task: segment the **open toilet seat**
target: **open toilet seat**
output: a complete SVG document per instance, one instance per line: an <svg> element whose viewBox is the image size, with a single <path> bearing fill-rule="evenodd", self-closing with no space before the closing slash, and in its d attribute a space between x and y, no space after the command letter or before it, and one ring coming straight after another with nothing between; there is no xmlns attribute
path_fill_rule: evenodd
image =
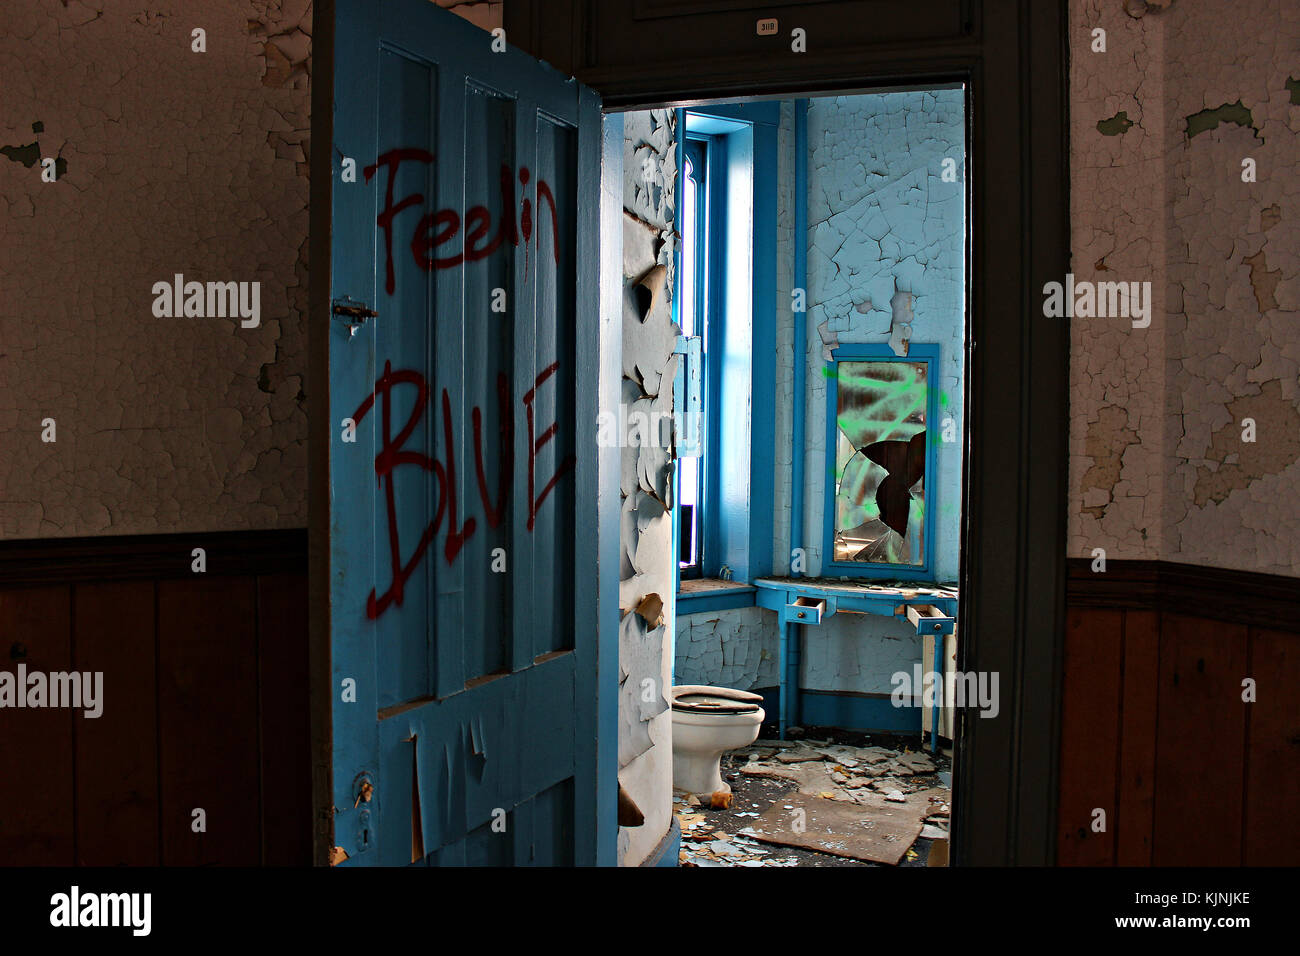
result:
<svg viewBox="0 0 1300 956"><path fill-rule="evenodd" d="M739 690L701 685L681 685L673 688L672 710L681 713L720 715L742 715L753 714L759 711L763 698L759 695Z"/></svg>

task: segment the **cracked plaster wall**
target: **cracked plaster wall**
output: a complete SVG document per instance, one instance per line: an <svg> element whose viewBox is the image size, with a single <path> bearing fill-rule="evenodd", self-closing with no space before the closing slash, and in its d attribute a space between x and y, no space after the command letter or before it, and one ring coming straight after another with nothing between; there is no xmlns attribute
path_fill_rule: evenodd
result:
<svg viewBox="0 0 1300 956"><path fill-rule="evenodd" d="M825 364L831 348L844 343L897 343L909 323L911 341L941 345L940 418L952 416L956 435L961 434L964 309L964 96L960 89L813 99L809 114L809 229L807 337L801 358L806 364L805 546L810 576L820 575L825 487ZM775 615L752 607L680 616L677 627L675 681L751 689L777 685L778 628ZM889 694L891 674L921 659L921 643L913 628L889 619L847 615L830 618L806 646L800 682L805 689ZM793 316L789 308L777 308L777 392L774 550L786 573L791 544L790 498L793 365ZM794 234L794 103L782 102L779 136L777 303L790 303ZM938 446L941 499L937 525L937 580L951 581L957 578L960 525L961 446L955 442ZM957 183L942 183L942 159L956 159Z"/></svg>
<svg viewBox="0 0 1300 956"><path fill-rule="evenodd" d="M963 392L965 179L964 92L960 89L813 99L809 110L808 217L809 228L806 375L805 543L809 575L821 574L826 468L826 380L823 372L832 348L849 343L889 343L897 353L910 328L910 342L939 345L939 421L929 426L942 432L943 419L952 417L955 436L961 437ZM936 581L957 580L960 530L961 447L960 440L937 444L938 509L934 547ZM942 160L956 160L956 182L942 182Z"/></svg>
<svg viewBox="0 0 1300 956"><path fill-rule="evenodd" d="M673 459L671 434L645 436L638 432L622 448L620 560L620 610L619 783L646 815L642 827L620 828L618 854L621 865L638 865L655 848L670 826L672 781L671 716L667 699L673 675L675 573L672 543ZM624 278L622 403L630 423L636 414L671 416L677 362L673 349L680 330L672 320L671 303L676 172L676 120L672 109L623 113L624 139L623 274Z"/></svg>
<svg viewBox="0 0 1300 956"><path fill-rule="evenodd" d="M912 665L921 661L921 639L907 622L842 613L827 619L818 629L814 640L804 641L800 669L800 686L804 689L889 695L892 690L891 675L899 670L910 672ZM674 677L677 684L707 684L748 690L778 687L779 635L775 613L754 607L679 616Z"/></svg>
<svg viewBox="0 0 1300 956"><path fill-rule="evenodd" d="M306 526L305 340L311 6L309 0L247 0L216 5L170 0L143 7L94 0L6 4L0 49L5 95L0 101L0 144L61 158L58 182L41 182L39 161L28 167L12 149L0 157L0 196L6 207L0 230L6 254L0 290L0 536L13 538ZM189 280L261 281L261 327L244 330L231 318L154 318L152 285L177 273ZM206 29L206 53L191 52L191 29ZM57 442L40 441L44 418L56 419Z"/></svg>
<svg viewBox="0 0 1300 956"><path fill-rule="evenodd" d="M1213 5L1168 0L1120 3L1077 0L1071 4L1072 263L1077 279L1151 281L1154 301L1152 327L1135 330L1127 319L1075 319L1072 326L1069 532L1071 556L1088 557L1100 546L1110 558L1145 558L1300 575L1300 328L1295 318L1300 288L1300 182L1296 174L1300 129L1300 8L1280 0L1243 0L1227 18ZM1107 53L1093 52L1091 31L1099 26L1107 32ZM1255 159L1257 182L1242 182L1242 160ZM1256 421L1256 442L1242 441L1242 419Z"/></svg>
<svg viewBox="0 0 1300 956"><path fill-rule="evenodd" d="M25 538L303 527L307 524L305 395L311 46L311 0L160 0L146 8L97 0L6 4L0 51L6 93L0 101L0 238L7 252L0 288L0 538ZM177 273L196 281L260 281L260 327L217 318L154 318L152 285ZM437 0L486 30L501 25L502 2ZM58 158L59 181L42 183L39 156ZM191 30L206 30L206 53L191 52ZM40 441L44 418L55 418L57 441Z"/></svg>

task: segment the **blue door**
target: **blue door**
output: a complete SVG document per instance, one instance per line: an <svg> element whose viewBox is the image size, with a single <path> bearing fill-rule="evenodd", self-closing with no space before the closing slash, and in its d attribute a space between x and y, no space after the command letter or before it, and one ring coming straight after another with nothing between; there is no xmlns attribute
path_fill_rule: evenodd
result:
<svg viewBox="0 0 1300 956"><path fill-rule="evenodd" d="M336 0L334 32L331 312L329 327L331 629L334 840L351 865L563 865L613 862L613 786L598 783L598 752L613 746L598 730L598 580L596 527L614 520L597 506L598 227L601 114L597 95L554 71L425 0Z"/></svg>

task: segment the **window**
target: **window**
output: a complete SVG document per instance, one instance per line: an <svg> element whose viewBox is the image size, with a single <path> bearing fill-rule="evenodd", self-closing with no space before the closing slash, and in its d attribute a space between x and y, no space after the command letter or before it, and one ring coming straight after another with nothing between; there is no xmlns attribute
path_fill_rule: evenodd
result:
<svg viewBox="0 0 1300 956"><path fill-rule="evenodd" d="M859 345L836 348L827 367L828 425L827 454L833 456L828 468L825 563L835 574L878 577L923 578L931 574L935 502L936 389L933 379L938 357L938 346L911 345L906 356L896 356L888 346Z"/></svg>
<svg viewBox="0 0 1300 956"><path fill-rule="evenodd" d="M682 333L674 405L680 424L698 423L698 428L679 428L674 517L681 578L729 578L738 587L772 568L772 486L774 481L776 228L778 103L720 105L679 113L680 175L674 229L678 233L675 310Z"/></svg>
<svg viewBox="0 0 1300 956"><path fill-rule="evenodd" d="M680 211L681 248L678 322L684 339L698 338L698 365L695 371L701 381L707 381L709 277L709 230L707 173L709 148L706 140L690 138L685 142ZM686 415L684 425L686 433L685 451L678 463L678 502L679 568L682 577L699 577L703 572L703 510L705 487L707 437L704 433L707 414L702 397L699 413Z"/></svg>

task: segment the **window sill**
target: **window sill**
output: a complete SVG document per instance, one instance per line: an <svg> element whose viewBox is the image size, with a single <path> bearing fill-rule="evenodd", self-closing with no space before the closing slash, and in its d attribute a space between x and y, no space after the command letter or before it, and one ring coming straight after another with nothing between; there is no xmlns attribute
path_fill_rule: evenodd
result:
<svg viewBox="0 0 1300 956"><path fill-rule="evenodd" d="M756 600L756 588L747 583L706 578L681 580L677 597L676 614L684 615L755 606Z"/></svg>

